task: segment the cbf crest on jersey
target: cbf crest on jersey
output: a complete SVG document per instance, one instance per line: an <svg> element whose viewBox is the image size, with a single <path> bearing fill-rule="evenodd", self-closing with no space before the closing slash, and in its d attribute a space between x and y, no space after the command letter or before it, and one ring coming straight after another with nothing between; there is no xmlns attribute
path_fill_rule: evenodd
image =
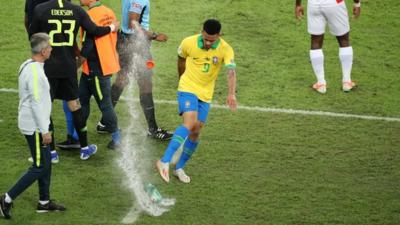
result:
<svg viewBox="0 0 400 225"><path fill-rule="evenodd" d="M219 57L215 56L212 58L213 62L214 65L218 64L218 58Z"/></svg>

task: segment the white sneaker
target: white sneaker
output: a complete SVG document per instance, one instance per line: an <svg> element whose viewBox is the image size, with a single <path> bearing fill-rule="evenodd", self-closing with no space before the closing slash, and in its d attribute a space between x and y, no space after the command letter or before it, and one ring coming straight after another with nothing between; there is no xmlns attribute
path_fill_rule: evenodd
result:
<svg viewBox="0 0 400 225"><path fill-rule="evenodd" d="M343 82L342 89L344 92L350 92L355 86L356 88L356 83L351 81L349 82Z"/></svg>
<svg viewBox="0 0 400 225"><path fill-rule="evenodd" d="M325 94L327 89L326 86L326 84L318 83L316 83L312 85L312 88L316 91L322 94Z"/></svg>
<svg viewBox="0 0 400 225"><path fill-rule="evenodd" d="M182 168L180 169L174 170L173 173L181 182L186 183L190 183L191 180L189 176L188 175L187 176L185 172Z"/></svg>
<svg viewBox="0 0 400 225"><path fill-rule="evenodd" d="M156 167L159 172L160 175L165 182L169 183L169 163L164 163L160 161L162 160L158 160L156 163Z"/></svg>

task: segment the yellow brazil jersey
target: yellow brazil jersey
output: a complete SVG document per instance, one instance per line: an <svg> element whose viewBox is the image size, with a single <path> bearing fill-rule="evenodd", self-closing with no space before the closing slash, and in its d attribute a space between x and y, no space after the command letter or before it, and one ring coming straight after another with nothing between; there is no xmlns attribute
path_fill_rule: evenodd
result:
<svg viewBox="0 0 400 225"><path fill-rule="evenodd" d="M235 68L236 66L234 60L234 53L231 46L221 38L213 44L211 48L207 50L203 48L204 45L202 35L195 35L186 38L183 40L178 49L178 55L183 58L186 58L186 67L185 71L181 77L179 83L178 91L193 93L201 100L205 102L211 102L213 95L216 78L223 64L229 68Z"/></svg>

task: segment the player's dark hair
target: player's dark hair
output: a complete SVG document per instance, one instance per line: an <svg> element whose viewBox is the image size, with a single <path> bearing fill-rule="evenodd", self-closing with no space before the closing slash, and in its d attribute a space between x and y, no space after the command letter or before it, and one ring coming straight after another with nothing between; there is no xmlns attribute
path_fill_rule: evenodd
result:
<svg viewBox="0 0 400 225"><path fill-rule="evenodd" d="M219 34L221 30L221 23L217 20L213 19L209 19L205 21L203 25L203 29L207 34L212 35Z"/></svg>

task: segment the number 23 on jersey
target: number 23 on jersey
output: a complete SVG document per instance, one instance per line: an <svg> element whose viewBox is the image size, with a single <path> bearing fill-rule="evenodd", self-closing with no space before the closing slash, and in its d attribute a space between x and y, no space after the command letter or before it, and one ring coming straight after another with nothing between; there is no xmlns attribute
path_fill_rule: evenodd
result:
<svg viewBox="0 0 400 225"><path fill-rule="evenodd" d="M56 25L56 29L49 32L50 42L52 46L73 46L75 38L74 33L75 25L76 21L74 20L65 20L49 19L48 22L50 24L54 24ZM63 40L60 42L56 42L54 36L58 35L63 33L67 35L67 40ZM64 27L67 26L67 29L64 29L64 32L62 32L62 28Z"/></svg>

